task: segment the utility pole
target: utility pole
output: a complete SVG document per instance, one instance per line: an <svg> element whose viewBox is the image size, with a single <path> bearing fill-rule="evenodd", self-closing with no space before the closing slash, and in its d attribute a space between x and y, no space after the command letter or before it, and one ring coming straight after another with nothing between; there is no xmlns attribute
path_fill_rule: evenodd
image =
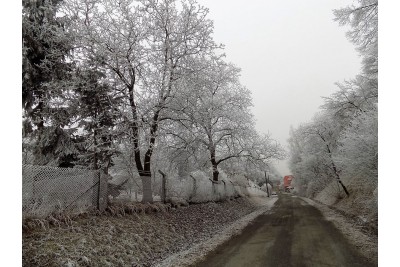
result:
<svg viewBox="0 0 400 267"><path fill-rule="evenodd" d="M268 185L269 176L269 174L267 179L267 176L266 171L263 173L265 173L266 185L267 192L267 196L270 197Z"/></svg>

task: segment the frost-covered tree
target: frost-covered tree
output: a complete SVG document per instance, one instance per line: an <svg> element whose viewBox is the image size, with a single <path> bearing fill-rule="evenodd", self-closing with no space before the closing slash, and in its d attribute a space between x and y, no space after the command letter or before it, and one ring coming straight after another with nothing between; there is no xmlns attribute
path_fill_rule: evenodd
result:
<svg viewBox="0 0 400 267"><path fill-rule="evenodd" d="M251 175L261 172L273 158L281 158L284 153L280 146L268 136L259 135L255 130L251 111L251 97L249 91L239 82L240 70L232 64L225 63L219 50L223 45L216 45L212 37L213 23L208 18L208 9L191 0L63 0L23 1L23 125L25 162L35 163L72 167L77 164L107 172L113 161L113 157L120 153L116 162L125 168L130 177L139 176L142 182L143 202L152 202L152 183L159 168L183 175L193 169L212 170L213 179L217 182L219 172L229 160L238 159L238 168Z"/></svg>
<svg viewBox="0 0 400 267"><path fill-rule="evenodd" d="M204 58L197 63L201 71L189 76L181 83L182 88L191 88L183 93L171 107L173 120L177 122L177 126L182 130L178 133L170 131L182 148L190 151L190 147L199 146L207 151L209 164L212 170L213 181L218 181L220 164L233 158L250 157L261 161L279 157L282 152L280 147L267 136L262 137L255 133L253 119L250 112L251 100L250 92L240 84L239 77L240 70L232 64L225 63L221 58Z"/></svg>
<svg viewBox="0 0 400 267"><path fill-rule="evenodd" d="M330 177L335 178L342 187L346 194L350 195L346 187L341 180L341 171L338 167L337 163L334 158L338 148L338 136L340 133L340 125L327 114L318 114L312 122L299 128L297 134L298 136L291 139L291 143L292 149L301 144L301 150L296 148L293 159L292 164L300 165L311 173L313 174L314 179L323 179L324 181L328 181ZM304 169L303 172L299 178L300 178L305 176Z"/></svg>
<svg viewBox="0 0 400 267"><path fill-rule="evenodd" d="M347 124L354 118L362 113L374 108L378 98L378 85L376 79L371 79L362 75L358 75L355 79L341 83L336 83L339 90L334 93L329 97L324 98L325 102L322 107L329 112L339 120Z"/></svg>
<svg viewBox="0 0 400 267"><path fill-rule="evenodd" d="M340 146L336 160L343 170L344 174L354 177L364 177L364 181L369 180L376 184L377 184L378 170L378 122L377 109L371 109L357 117L352 121L350 126L343 131L339 140Z"/></svg>
<svg viewBox="0 0 400 267"><path fill-rule="evenodd" d="M344 126L338 141L340 147L336 159L342 163L343 173L350 176L361 177L368 180L375 180L377 177L377 146L378 142L377 135L378 130L377 121L378 85L378 1L364 0L359 0L358 5L354 5L333 11L337 21L342 25L350 25L351 29L347 33L348 38L354 43L363 59L362 64L362 73L352 80L342 83L338 83L339 91L326 100L324 107L338 121Z"/></svg>
<svg viewBox="0 0 400 267"><path fill-rule="evenodd" d="M180 112L179 119L191 133L195 141L205 147L209 154L209 158L212 168L213 180L218 182L218 165L222 162L231 158L240 156L244 151L241 138L249 127L252 120L249 110L251 103L249 91L242 86L237 79L239 71L239 69L220 60L209 60L201 64L207 65L201 72L190 76L186 81L185 87L193 89L187 92L187 98L183 101L179 101L177 109Z"/></svg>
<svg viewBox="0 0 400 267"><path fill-rule="evenodd" d="M39 128L42 128L44 124L43 114L48 106L48 101L60 93L57 87L52 87L53 83L64 79L70 66L65 60L71 49L71 43L68 35L64 29L64 22L63 18L56 17L56 13L59 7L61 0L38 0L34 1L24 0L22 12L22 103L27 117L31 118L34 125Z"/></svg>
<svg viewBox="0 0 400 267"><path fill-rule="evenodd" d="M74 18L76 32L80 40L80 53L84 60L90 59L97 62L106 70L110 80L115 82L115 97L122 97L126 103L120 107L122 116L124 116L134 150L135 161L138 172L142 179L144 190L143 202L152 202L151 187L151 161L164 111L176 93L176 83L187 70L187 62L188 58L210 53L216 46L211 37L213 26L211 21L206 18L208 10L192 1L183 1L180 5L175 1L170 0L158 1L135 1L131 0L113 1L108 0L82 1L70 0L66 11Z"/></svg>
<svg viewBox="0 0 400 267"><path fill-rule="evenodd" d="M348 25L352 28L346 33L349 40L356 45L357 49L363 57L363 70L364 74L373 76L377 78L378 70L378 0L358 0L356 5L348 6L340 9L334 10L335 20L339 22L340 25Z"/></svg>
<svg viewBox="0 0 400 267"><path fill-rule="evenodd" d="M310 123L291 130L291 136L289 141L291 154L290 163L291 168L297 179L311 193L320 192L326 185L327 180L321 177L363 177L364 181L377 179L377 118L378 82L378 0L358 0L355 4L334 11L335 19L341 25L349 25L350 29L347 33L347 37L356 47L362 58L362 72L353 79L336 84L339 90L328 97L324 98L325 102L322 108L323 120L315 120ZM313 140L305 138L304 132L312 133L317 139ZM325 148L320 152L314 148Z"/></svg>
<svg viewBox="0 0 400 267"><path fill-rule="evenodd" d="M115 148L115 141L120 134L116 127L121 121L119 117L119 113L115 111L115 107L119 104L117 99L110 97L112 93L110 85L104 79L105 75L97 70L93 70L89 68L77 69L75 80L74 89L74 93L71 98L72 105L77 111L75 114L75 128L79 128L79 133L75 133L76 139L76 145L79 152L76 159L76 163L89 167L91 169L100 169L107 173L109 168L113 165L112 158L117 152Z"/></svg>
<svg viewBox="0 0 400 267"><path fill-rule="evenodd" d="M46 164L59 165L68 164L69 159L75 152L71 136L71 132L64 127L69 124L72 112L67 103L63 102L66 89L66 81L70 78L73 65L70 56L73 40L66 30L68 24L65 16L57 16L62 1L55 0L36 0L34 1L23 1L22 16L22 99L24 114L23 120L24 124L23 134L25 139L29 139L30 146L23 149L31 149L34 157L33 162L37 164Z"/></svg>
<svg viewBox="0 0 400 267"><path fill-rule="evenodd" d="M332 112L334 116L338 116L338 120L347 120L347 122L361 113L375 108L375 104L378 100L378 0L358 0L358 5L354 5L339 9L334 10L335 19L341 25L348 25L352 28L347 32L347 36L351 42L355 44L360 54L363 59L362 64L363 68L361 74L356 76L356 78L342 83L336 83L339 89L336 93L332 94L331 97L325 98L325 105L322 107Z"/></svg>

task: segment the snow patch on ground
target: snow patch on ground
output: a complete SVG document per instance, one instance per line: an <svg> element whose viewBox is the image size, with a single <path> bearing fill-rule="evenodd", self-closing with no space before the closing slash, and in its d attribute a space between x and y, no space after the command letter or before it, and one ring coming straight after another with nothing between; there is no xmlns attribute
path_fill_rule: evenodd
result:
<svg viewBox="0 0 400 267"><path fill-rule="evenodd" d="M159 267L179 267L190 266L199 261L203 259L207 254L213 250L218 246L228 240L233 236L240 234L243 229L258 216L270 210L278 199L277 197L273 198L252 197L248 199L256 205L260 207L259 209L251 213L232 223L219 233L210 239L200 242L196 244L189 249L172 255L160 263L154 266Z"/></svg>

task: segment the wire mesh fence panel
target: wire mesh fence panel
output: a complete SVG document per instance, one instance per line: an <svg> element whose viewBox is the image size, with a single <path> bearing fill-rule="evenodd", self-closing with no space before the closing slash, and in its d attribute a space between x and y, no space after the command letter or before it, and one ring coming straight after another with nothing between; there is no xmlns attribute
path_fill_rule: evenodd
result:
<svg viewBox="0 0 400 267"><path fill-rule="evenodd" d="M190 203L204 203L212 201L223 201L229 199L235 198L240 196L249 195L246 186L232 182L229 178L224 178L217 182L213 181L208 174L202 171L195 171L185 177L177 177L165 175L166 183L166 201L170 202L173 198L178 199L182 199Z"/></svg>
<svg viewBox="0 0 400 267"><path fill-rule="evenodd" d="M90 207L97 207L99 204L99 187L100 175L99 171L94 171L72 168L63 168L43 166L27 165L22 165L22 210L24 215L28 215L45 216L55 211L64 211L81 212Z"/></svg>

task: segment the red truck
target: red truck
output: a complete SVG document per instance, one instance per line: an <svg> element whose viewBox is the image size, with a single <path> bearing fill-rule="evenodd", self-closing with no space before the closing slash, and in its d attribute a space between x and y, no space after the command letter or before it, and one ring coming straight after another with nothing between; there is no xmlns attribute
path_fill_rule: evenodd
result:
<svg viewBox="0 0 400 267"><path fill-rule="evenodd" d="M294 188L293 187L291 184L293 180L293 175L286 175L288 176L284 176L283 183L285 193L286 192L291 192L289 191Z"/></svg>

